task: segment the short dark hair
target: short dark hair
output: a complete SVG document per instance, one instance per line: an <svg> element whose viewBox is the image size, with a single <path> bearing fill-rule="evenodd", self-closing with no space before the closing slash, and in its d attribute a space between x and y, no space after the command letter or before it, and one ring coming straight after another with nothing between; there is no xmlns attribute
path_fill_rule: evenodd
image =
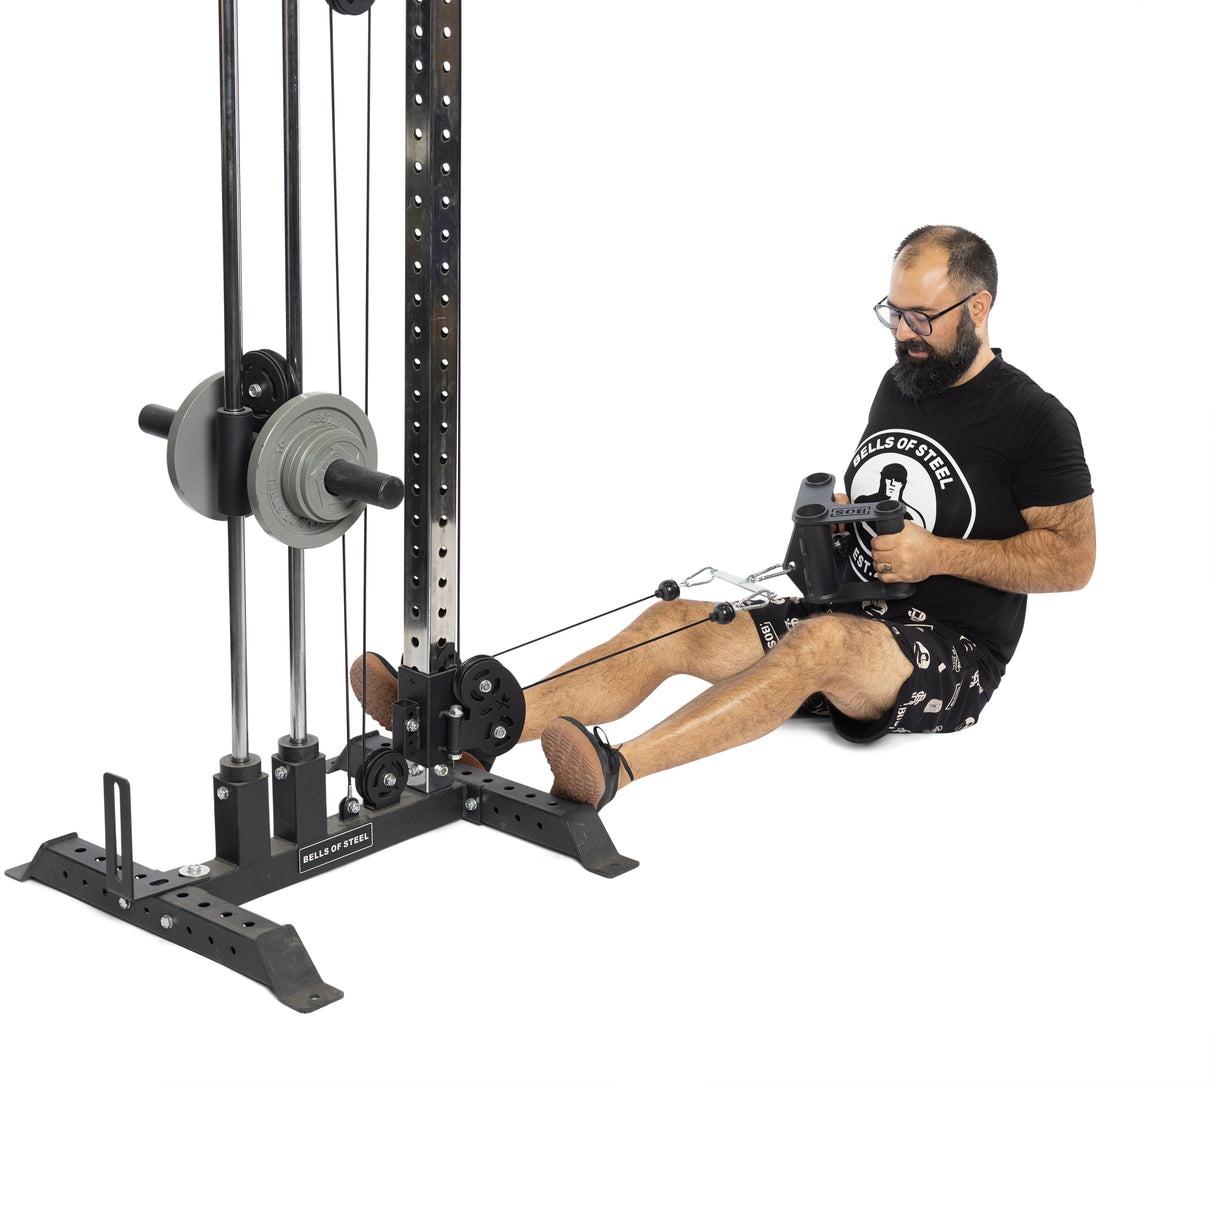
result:
<svg viewBox="0 0 1214 1214"><path fill-rule="evenodd" d="M895 253L895 260L906 251L912 258L930 247L940 248L948 253L948 276L957 286L967 292L982 290L990 291L993 303L997 293L998 275L996 259L990 245L976 234L961 227L949 225L927 225L912 232L901 242Z"/></svg>

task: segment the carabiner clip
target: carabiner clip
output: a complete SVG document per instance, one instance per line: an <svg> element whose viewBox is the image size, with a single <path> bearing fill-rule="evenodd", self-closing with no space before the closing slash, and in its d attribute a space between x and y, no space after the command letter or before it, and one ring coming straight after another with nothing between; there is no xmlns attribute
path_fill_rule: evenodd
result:
<svg viewBox="0 0 1214 1214"><path fill-rule="evenodd" d="M712 567L706 566L689 575L679 584L689 588L706 585L715 580L716 570ZM706 578L701 576L707 574Z"/></svg>

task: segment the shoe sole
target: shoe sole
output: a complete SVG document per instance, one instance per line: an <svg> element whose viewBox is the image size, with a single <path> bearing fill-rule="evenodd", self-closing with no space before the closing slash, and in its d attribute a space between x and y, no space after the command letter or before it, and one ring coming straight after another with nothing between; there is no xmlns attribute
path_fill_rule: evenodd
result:
<svg viewBox="0 0 1214 1214"><path fill-rule="evenodd" d="M606 784L598 754L590 740L573 725L558 718L549 724L541 736L541 747L554 774L553 795L595 807L605 794Z"/></svg>
<svg viewBox="0 0 1214 1214"><path fill-rule="evenodd" d="M364 706L368 715L382 727L392 730L392 708L398 698L398 686L397 671L380 655L369 652L366 673L366 702L363 701L363 676L361 660L356 660L350 671L350 685L355 696Z"/></svg>

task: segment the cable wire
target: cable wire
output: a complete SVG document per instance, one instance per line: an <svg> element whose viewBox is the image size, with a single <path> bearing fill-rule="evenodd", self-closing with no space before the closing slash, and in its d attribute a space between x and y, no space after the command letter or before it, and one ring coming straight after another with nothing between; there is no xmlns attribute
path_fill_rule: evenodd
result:
<svg viewBox="0 0 1214 1214"><path fill-rule="evenodd" d="M644 646L688 630L713 620L715 616L711 614L701 619L612 653L568 669L561 671L528 685L522 689L524 692L549 682L635 650Z"/></svg>
<svg viewBox="0 0 1214 1214"><path fill-rule="evenodd" d="M367 9L366 124L364 242L364 411L369 420L370 315L371 233L371 169L372 147L371 136L372 100L371 78L372 60L372 10ZM362 676L361 715L362 759L365 767L367 724L366 695L368 634L369 507L364 506L362 519L363 543L362 566Z"/></svg>
<svg viewBox="0 0 1214 1214"><path fill-rule="evenodd" d="M508 648L490 656L496 658L572 629L645 602L658 595L652 594L608 610L593 616Z"/></svg>
<svg viewBox="0 0 1214 1214"><path fill-rule="evenodd" d="M333 196L333 220L337 378L337 395L343 395L340 244L336 102L334 9L329 8L329 44L332 178ZM350 669L349 648L349 622L347 576L348 569L346 535L342 534L341 539L343 644L343 682L347 740L351 736L352 728L347 673ZM353 778L347 769L347 798L353 795ZM365 681L365 661L363 677Z"/></svg>

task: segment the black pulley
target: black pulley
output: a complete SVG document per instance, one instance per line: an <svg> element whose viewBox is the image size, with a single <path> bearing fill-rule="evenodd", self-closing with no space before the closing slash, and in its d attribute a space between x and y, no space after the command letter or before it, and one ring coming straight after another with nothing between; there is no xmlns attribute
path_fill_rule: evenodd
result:
<svg viewBox="0 0 1214 1214"><path fill-rule="evenodd" d="M369 10L374 0L328 0L330 6L335 12L346 15L361 15Z"/></svg>
<svg viewBox="0 0 1214 1214"><path fill-rule="evenodd" d="M455 683L455 697L464 710L460 733L462 748L484 762L491 761L514 746L522 734L526 713L525 695L522 688L508 669L493 657L477 656L463 662L457 671Z"/></svg>
<svg viewBox="0 0 1214 1214"><path fill-rule="evenodd" d="M278 408L300 393L300 387L286 359L272 349L247 351L243 356L241 366L241 386L244 404L252 411L256 430Z"/></svg>
<svg viewBox="0 0 1214 1214"><path fill-rule="evenodd" d="M408 777L408 763L404 756L392 749L390 739L385 739L387 744L377 746L368 753L358 772L356 786L365 803L374 809L382 809L399 800L406 788Z"/></svg>

